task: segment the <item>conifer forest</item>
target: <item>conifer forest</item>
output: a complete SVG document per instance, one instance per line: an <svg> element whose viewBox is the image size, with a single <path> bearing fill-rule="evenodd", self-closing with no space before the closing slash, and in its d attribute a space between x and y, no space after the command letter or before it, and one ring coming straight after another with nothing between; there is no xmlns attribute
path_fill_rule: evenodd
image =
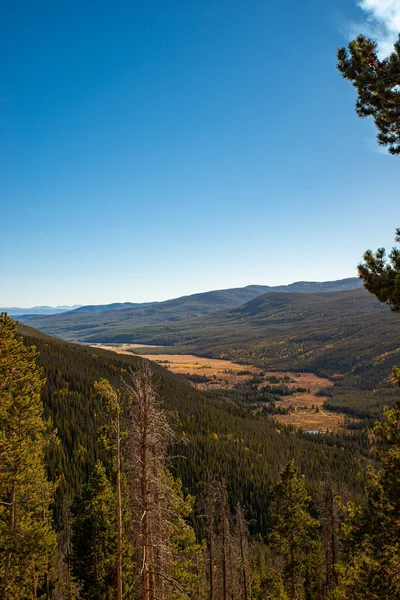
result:
<svg viewBox="0 0 400 600"><path fill-rule="evenodd" d="M0 600L400 600L400 229L396 229L393 249L361 252L356 277L319 282L301 281L286 285L253 285L198 293L159 301L0 310ZM400 153L400 33L384 59L379 36L358 35L338 51L335 75L341 90L354 88L356 114L374 127L379 153L394 164ZM98 96L104 98L130 77L123 53L113 55L116 37L99 60L90 65ZM175 42L159 21L155 31L136 25L135 35L154 35L162 41L157 56L139 54L151 74L142 85L151 86L157 66ZM180 260L184 260L205 220L211 231L219 206L208 212L201 200L187 232L179 230ZM162 257L156 241L169 226L164 200L158 206L162 226L152 218L151 241L161 267L159 288L170 285L168 244ZM190 119L183 103L172 126L166 109L157 109L156 127L167 137L167 124L181 143ZM302 110L294 83L283 115L275 117L288 154L294 138L284 124L289 113ZM89 55L100 13L94 7L82 30L64 15L65 28L71 23ZM296 49L284 79L291 79L297 69L310 84L309 63L321 59L310 49L308 58ZM358 1L358 10L368 11L370 27L375 15L398 14L394 2ZM169 27L179 27L182 16L203 14L202 2L177 3L182 7ZM273 260L283 265L286 258L302 273L301 247L286 253L282 246ZM68 231L81 227L89 255L94 239L83 225L86 217L84 205ZM159 100L155 86L150 102L167 102L176 82L172 58L167 70L172 82ZM276 64L285 56L284 48L268 58L268 76L278 89ZM211 30L219 22L221 6L207 3L205 22ZM231 117L227 92L223 111L209 129L215 132ZM200 85L205 85L222 48L216 44ZM188 56L203 39L200 27L189 34ZM129 236L109 238L103 231L105 249L128 243ZM94 256L106 271L110 263L117 280L119 261ZM192 173L182 149L179 165L182 181ZM143 133L138 124L128 135L153 143L152 132ZM320 252L326 265L341 253L326 246ZM106 110L111 129L117 126L118 104ZM261 10L258 2L234 3L238 11ZM89 82L79 82L80 102L90 99ZM118 214L118 233L128 220L126 204ZM31 219L33 229L53 209L48 207ZM364 197L362 214L356 219L375 219ZM103 72L122 74L102 89ZM35 44L40 44L47 8L40 17ZM110 203L102 218L112 227L115 216ZM140 227L134 223L128 235L142 241ZM254 247L259 248L271 232L266 226L261 241L254 235ZM137 102L144 107L140 85L133 77ZM45 253L57 252L57 239L50 238ZM60 269L65 293L72 278ZM85 124L97 113L89 101ZM69 175L59 186L75 191ZM244 88L238 94L241 102L254 93ZM251 28L246 44L260 42ZM129 3L117 2L118 10L133 10ZM222 272L230 260L228 247L224 252ZM201 103L187 89L188 103ZM342 244L344 256L352 245L350 239ZM51 78L46 70L31 79ZM305 247L311 237L306 229L302 234ZM254 209L250 227L261 218ZM112 30L116 12L103 32ZM32 266L32 278L39 277L39 267ZM142 148L135 158L142 169ZM323 152L334 152L325 139ZM134 258L142 257L138 240ZM88 286L96 284L87 269ZM378 236L371 226L364 235ZM66 208L60 220L72 218ZM171 203L167 210L178 219ZM121 140L127 134L120 123ZM229 143L221 153L229 156Z"/></svg>

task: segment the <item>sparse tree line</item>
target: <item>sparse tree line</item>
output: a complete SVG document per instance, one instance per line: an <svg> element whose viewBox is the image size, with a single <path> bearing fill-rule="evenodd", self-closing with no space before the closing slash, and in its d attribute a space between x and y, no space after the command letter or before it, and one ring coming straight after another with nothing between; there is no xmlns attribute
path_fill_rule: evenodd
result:
<svg viewBox="0 0 400 600"><path fill-rule="evenodd" d="M307 491L305 479L290 459L266 502L270 527L266 538L249 537L245 506L232 509L224 482L211 476L204 482L202 497L197 500L183 492L181 483L169 472L167 450L174 447L169 415L160 406L152 373L147 366L128 374L121 389L116 389L106 380L98 381L95 386L107 418L99 433L110 458L107 464L98 461L80 495L62 509L61 528L55 534L51 511L54 486L48 482L45 469L45 448L57 440L44 420L40 391L43 382L34 349L26 347L16 332L16 324L3 314L0 328L0 600L21 600L37 598L72 600L134 599L143 600L194 600L353 599L400 598L400 410L388 409L384 421L375 430L381 471L369 471L365 504L339 503L333 480L326 476L319 495L312 500ZM198 522L202 536L195 536L193 521Z"/></svg>

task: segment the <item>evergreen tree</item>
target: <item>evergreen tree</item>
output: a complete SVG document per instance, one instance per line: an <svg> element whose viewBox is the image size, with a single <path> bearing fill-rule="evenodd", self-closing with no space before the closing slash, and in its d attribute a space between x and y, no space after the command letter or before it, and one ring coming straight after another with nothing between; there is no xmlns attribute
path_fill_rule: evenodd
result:
<svg viewBox="0 0 400 600"><path fill-rule="evenodd" d="M388 58L380 61L377 55L377 46L376 42L364 36L360 35L348 45L348 50L340 48L337 54L338 61L337 66L343 77L351 81L359 94L356 103L356 113L362 118L372 116L378 131L377 141L380 145L388 147L389 153L394 154L400 154L400 36L394 47L394 50Z"/></svg>
<svg viewBox="0 0 400 600"><path fill-rule="evenodd" d="M380 468L378 473L369 467L366 491L367 504L359 505L350 502L345 508L346 521L343 526L343 541L344 555L340 566L340 581L337 591L337 596L344 599L351 597L355 600L387 600L400 597L400 403L396 408L385 407L384 421L377 424L374 431L378 441L377 452ZM365 263L359 266L359 272L366 288L382 302L388 302L394 311L400 311L400 248L393 248L387 264L385 257L385 251L382 247L374 254L369 250L364 256ZM398 385L400 386L400 369L394 367L393 372ZM400 242L400 229L396 229L396 241Z"/></svg>
<svg viewBox="0 0 400 600"><path fill-rule="evenodd" d="M375 433L379 441L377 452L381 470L376 474L371 467L368 472L368 483L366 489L367 502L364 506L349 502L346 508L346 519L343 529L344 556L341 565L341 581L339 587L339 596L344 599L351 598L355 600L392 600L400 597L400 419L400 406L396 409L385 408L385 420L376 426ZM400 373L397 368L396 375L400 381Z"/></svg>
<svg viewBox="0 0 400 600"><path fill-rule="evenodd" d="M389 260L386 259L386 253L384 248L380 248L374 253L369 249L364 255L364 262L358 266L359 275L363 280L365 288L371 293L376 296L379 301L389 303L393 311L400 311L400 248L394 247L388 256ZM396 241L400 243L400 228L396 230Z"/></svg>
<svg viewBox="0 0 400 600"><path fill-rule="evenodd" d="M116 587L115 583L115 570L117 547L117 529L114 492L110 483L107 478L104 467L99 460L96 464L89 483L83 487L81 496L76 499L71 506L72 520L72 552L69 560L74 578L78 583L82 600L114 600Z"/></svg>
<svg viewBox="0 0 400 600"><path fill-rule="evenodd" d="M289 597L285 589L282 574L276 571L271 571L268 577L266 586L267 590L266 600L289 600Z"/></svg>
<svg viewBox="0 0 400 600"><path fill-rule="evenodd" d="M122 600L123 594L123 571L122 567L123 557L123 527L122 504L122 462L121 443L125 435L122 429L123 409L123 405L121 392L112 387L107 380L102 379L94 384L95 389L100 396L107 416L107 423L103 428L104 433L103 440L107 449L112 450L114 459L115 481L115 505L117 528L116 578L117 588L117 600Z"/></svg>
<svg viewBox="0 0 400 600"><path fill-rule="evenodd" d="M56 538L52 528L49 506L52 500L53 488L46 476L44 458L50 439L43 417L43 407L40 395L43 384L42 373L36 364L37 353L34 347L25 347L21 338L17 335L15 322L5 314L0 315L0 541L0 600L22 600L39 597L43 593L47 599L50 593L49 573L56 550Z"/></svg>
<svg viewBox="0 0 400 600"><path fill-rule="evenodd" d="M203 543L198 543L193 528L187 520L193 515L195 498L190 495L183 496L182 483L178 478L175 482L171 476L171 489L173 490L175 498L173 502L175 512L177 516L173 520L174 526L174 530L171 542L172 564L171 576L175 584L173 587L172 596L173 600L184 600L189 597L192 600L202 600L206 598L205 564L204 555L205 548Z"/></svg>
<svg viewBox="0 0 400 600"><path fill-rule="evenodd" d="M306 490L304 476L300 476L293 460L291 460L282 472L280 480L273 490L272 517L273 528L270 537L270 544L274 552L283 559L286 588L289 596L293 600L302 597L305 566L305 560L306 552L311 549L316 530L319 525L318 521L311 517L309 507L311 499Z"/></svg>
<svg viewBox="0 0 400 600"><path fill-rule="evenodd" d="M252 597L255 600L263 600L265 597L265 591L267 583L267 567L265 553L266 549L264 544L260 541L254 543L251 549L251 563L252 585Z"/></svg>

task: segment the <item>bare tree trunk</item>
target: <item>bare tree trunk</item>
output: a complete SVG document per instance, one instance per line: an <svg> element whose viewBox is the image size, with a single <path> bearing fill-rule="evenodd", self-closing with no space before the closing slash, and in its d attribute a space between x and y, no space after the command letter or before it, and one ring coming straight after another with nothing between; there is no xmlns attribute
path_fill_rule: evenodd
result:
<svg viewBox="0 0 400 600"><path fill-rule="evenodd" d="M245 518L242 509L238 503L236 511L236 522L238 535L237 535L239 544L241 565L242 574L243 592L243 600L249 600L249 588L248 565L248 561L246 543L246 527Z"/></svg>
<svg viewBox="0 0 400 600"><path fill-rule="evenodd" d="M133 546L140 561L138 577L140 600L165 600L169 585L174 583L169 571L168 553L170 546L171 525L170 520L174 510L170 504L173 493L165 476L165 460L167 445L172 438L172 431L169 426L165 414L158 405L150 368L145 364L137 373L131 372L129 382L125 382L128 392L131 393L128 418L128 445L129 449L128 466L128 483L133 521L137 529L137 535L133 530Z"/></svg>
<svg viewBox="0 0 400 600"><path fill-rule="evenodd" d="M122 600L123 595L122 576L122 543L123 529L122 524L121 479L121 449L120 445L121 441L120 434L121 436L120 427L120 415L118 410L116 421L116 460L117 464L116 469L116 493L117 515L117 600Z"/></svg>
<svg viewBox="0 0 400 600"><path fill-rule="evenodd" d="M209 489L208 508L208 526L209 548L209 587L210 591L209 598L210 600L214 600L214 534L214 529L215 507L215 496L213 490ZM209 485L213 485L211 481Z"/></svg>
<svg viewBox="0 0 400 600"><path fill-rule="evenodd" d="M140 600L168 600L171 590L177 589L182 593L182 588L174 579L173 574L172 534L181 517L177 508L176 494L169 474L165 466L167 449L174 437L165 413L159 405L152 373L148 364L144 362L142 367L137 372L131 371L125 384L129 397L127 407L127 480L132 519L131 542L138 561L135 574Z"/></svg>
<svg viewBox="0 0 400 600"><path fill-rule="evenodd" d="M141 594L142 600L149 600L150 596L149 565L149 551L150 547L149 540L149 515L148 513L149 507L148 472L147 441L147 407L145 402L141 409L143 421L142 425L141 448L141 492L143 509L141 537L142 553L142 587Z"/></svg>
<svg viewBox="0 0 400 600"><path fill-rule="evenodd" d="M334 494L334 485L331 476L328 475L323 487L322 510L322 536L325 554L325 593L327 594L338 584L338 579L336 567L338 550L338 538L337 534L338 524L338 520L337 511Z"/></svg>
<svg viewBox="0 0 400 600"><path fill-rule="evenodd" d="M227 583L228 585L227 578L227 561L228 547L229 541L228 543L227 520L227 515L225 514L225 510L223 510L222 517L222 573L223 581L222 592L222 596L223 600L227 600Z"/></svg>

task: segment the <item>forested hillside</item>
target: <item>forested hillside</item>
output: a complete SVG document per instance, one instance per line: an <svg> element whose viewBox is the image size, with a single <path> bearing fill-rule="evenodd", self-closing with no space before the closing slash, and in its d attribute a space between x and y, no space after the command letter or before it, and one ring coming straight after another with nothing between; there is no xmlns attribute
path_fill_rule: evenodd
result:
<svg viewBox="0 0 400 600"><path fill-rule="evenodd" d="M47 317L29 317L23 320L38 329L50 334L74 341L105 341L109 339L116 339L122 333L130 334L136 328L148 324L155 324L180 322L217 311L242 305L266 292L277 293L288 293L292 292L309 293L354 289L360 287L360 282L356 277L337 281L317 283L311 282L299 282L285 286L272 287L268 286L252 285L246 287L206 292L160 302L152 302L140 304L124 303L120 304L85 306L62 315L55 315Z"/></svg>
<svg viewBox="0 0 400 600"><path fill-rule="evenodd" d="M374 244L390 242L388 223L398 212L400 137L400 0L362 0L326 2L216 0L39 2L3 2L1 14L1 155L2 159L1 276L0 337L0 600L400 600L400 228L395 228L395 245L388 251ZM352 110L342 93L337 72L352 84L355 113L376 125L378 149L371 146L370 132L352 121ZM361 34L337 50L335 70L332 49L344 43L356 23Z"/></svg>
<svg viewBox="0 0 400 600"><path fill-rule="evenodd" d="M121 332L104 333L99 336L87 334L87 340L93 342L161 344L162 348L153 348L152 353L192 353L202 356L227 358L243 364L253 364L263 369L313 372L333 379L335 386L323 393L329 397L326 408L340 411L363 421L361 426L370 425L381 415L384 404L393 404L400 392L387 381L393 366L399 362L400 317L392 313L388 306L379 302L364 289L350 291L306 294L294 293L267 293L235 309L222 311L186 321L141 327ZM133 349L139 354L141 349Z"/></svg>
<svg viewBox="0 0 400 600"><path fill-rule="evenodd" d="M310 489L316 489L321 473L331 469L341 490L358 495L363 485L357 474L369 456L367 437L363 434L311 438L293 430L280 428L266 417L255 417L224 395L205 395L196 390L183 378L174 375L151 362L151 367L157 374L158 391L166 409L176 415L176 429L189 443L180 444L177 455L183 456L174 462L174 468L192 494L199 493L198 485L205 481L209 471L225 479L233 506L238 500L246 507L251 517L256 519L255 531L267 531L266 513L268 491L277 478L289 455L295 456L302 470L306 473ZM39 349L39 363L44 368L46 383L43 391L46 416L51 419L61 441L60 445L53 447L49 456L49 466L52 477L63 477L57 493L61 497L74 495L87 480L95 462L101 453L96 431L102 422L100 406L93 389L93 382L104 377L118 387L123 385L122 380L129 367L137 368L143 361L139 357L118 355L112 352L73 344L52 338L21 324L20 329L27 344L33 344Z"/></svg>
<svg viewBox="0 0 400 600"><path fill-rule="evenodd" d="M0 449L7 458L0 471L3 486L0 525L6 545L0 551L0 589L4 600L34 596L51 599L134 598L149 600L161 593L165 598L202 600L210 595L217 600L233 594L240 600L308 597L312 600L327 599L341 578L340 590L354 587L346 556L351 556L359 526L353 515L353 505L376 512L373 476L358 476L377 459L366 434L308 436L252 413L222 394L204 395L193 389L189 383L142 359L60 341L21 325L18 337L13 321L2 315L0 345L0 372L2 376ZM335 494L363 503L363 487L367 480L367 509L353 503L343 509L348 528L339 536L340 519ZM385 554L381 579L386 588L396 593L398 583L387 578L385 563L393 570L397 554L392 544L390 556ZM377 436L390 443L397 412L386 412L386 422L375 431ZM44 422L41 418L40 388L43 384ZM53 518L48 510L54 493ZM43 481L45 466L51 483ZM35 362L42 366L45 381ZM392 543L392 531L385 543Z"/></svg>

